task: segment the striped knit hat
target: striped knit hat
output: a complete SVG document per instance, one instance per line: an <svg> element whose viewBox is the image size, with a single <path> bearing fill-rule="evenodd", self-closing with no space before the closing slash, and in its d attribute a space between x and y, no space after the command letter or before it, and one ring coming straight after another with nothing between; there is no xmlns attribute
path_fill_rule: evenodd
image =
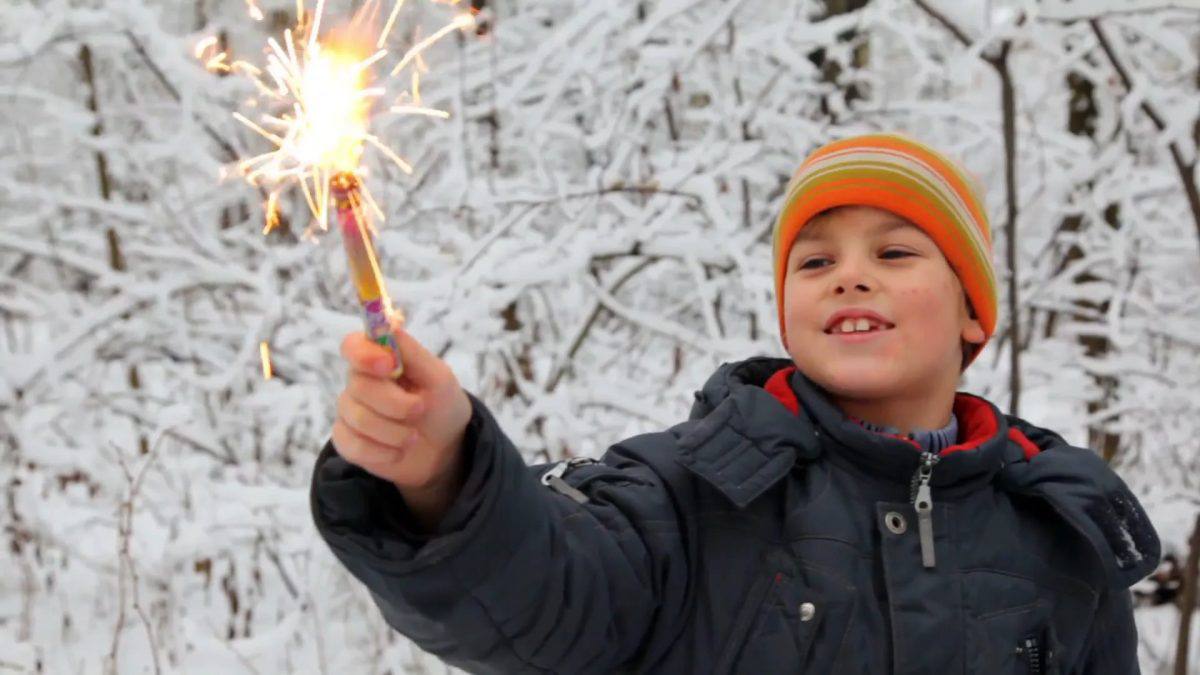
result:
<svg viewBox="0 0 1200 675"><path fill-rule="evenodd" d="M833 207L853 205L870 206L887 210L917 225L935 242L959 278L985 332L985 342L977 346L967 362L973 361L994 332L997 312L997 283L991 258L992 244L982 192L964 169L949 158L910 137L895 134L869 134L834 141L816 150L804 161L788 185L782 210L775 225L773 240L774 277L781 336L786 349L787 339L784 317L784 282L788 255L798 232L816 215Z"/></svg>

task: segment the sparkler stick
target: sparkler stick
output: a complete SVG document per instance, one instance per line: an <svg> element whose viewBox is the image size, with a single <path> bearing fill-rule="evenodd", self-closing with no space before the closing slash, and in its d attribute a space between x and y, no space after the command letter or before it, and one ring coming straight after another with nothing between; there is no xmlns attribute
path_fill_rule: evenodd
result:
<svg viewBox="0 0 1200 675"><path fill-rule="evenodd" d="M382 280L374 247L366 225L358 177L351 173L340 173L331 180L330 185L340 225L343 242L350 268L351 279L362 307L368 338L392 350L396 360L396 367L389 376L393 379L403 375L403 364L395 337L391 329L393 320L403 321L403 317L393 307Z"/></svg>
<svg viewBox="0 0 1200 675"><path fill-rule="evenodd" d="M389 55L385 46L405 0L396 0L379 35L370 35L383 0L367 0L347 24L333 27L322 37L321 30L327 0L317 0L313 14L305 11L305 0L296 0L298 23L295 31L285 31L282 45L275 38L268 39L264 67L230 59L228 52L217 50L217 40L208 37L197 44L195 54L211 70L248 76L258 92L259 121L234 112L235 119L275 146L273 151L239 161L237 169L250 184L269 184L264 235L280 223L279 201L281 190L290 185L298 186L320 230L326 230L331 199L341 232L351 276L369 338L391 350L397 363L390 377L400 377L404 368L391 327L404 320L387 293L372 237L371 213L382 222L383 214L364 183L359 160L368 145L409 175L414 170L402 157L367 130L371 109L389 94L387 85L402 71L413 65L411 91L402 92L392 103L381 106L387 114L446 118L448 113L422 105L418 77L424 68L421 53L447 34L476 25L474 14L461 14L443 28L409 48L381 82L372 83L374 66ZM245 0L252 19L263 20L255 0ZM457 4L458 0L435 0L440 4ZM311 238L311 225L303 236Z"/></svg>

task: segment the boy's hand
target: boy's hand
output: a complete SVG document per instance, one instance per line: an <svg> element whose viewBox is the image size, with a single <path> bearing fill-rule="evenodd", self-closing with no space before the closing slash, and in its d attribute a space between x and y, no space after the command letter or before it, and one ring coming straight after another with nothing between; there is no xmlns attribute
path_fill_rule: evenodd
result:
<svg viewBox="0 0 1200 675"><path fill-rule="evenodd" d="M431 530L456 496L462 481L461 445L472 411L470 402L449 366L401 328L394 331L403 361L404 374L394 381L386 376L395 367L394 358L387 348L371 341L363 332L350 333L342 340L341 353L349 366L346 386L337 400L337 417L331 432L334 449L347 461L395 485L422 526Z"/></svg>

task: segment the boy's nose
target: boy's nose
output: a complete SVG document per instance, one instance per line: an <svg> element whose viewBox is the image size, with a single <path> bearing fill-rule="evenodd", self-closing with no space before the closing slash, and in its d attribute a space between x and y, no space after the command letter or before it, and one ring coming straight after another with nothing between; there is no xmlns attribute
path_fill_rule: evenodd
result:
<svg viewBox="0 0 1200 675"><path fill-rule="evenodd" d="M844 294L848 289L853 288L861 292L868 292L875 287L875 283L869 261L858 255L846 255L837 263L837 267L832 278L835 284L835 293L839 295Z"/></svg>
<svg viewBox="0 0 1200 675"><path fill-rule="evenodd" d="M865 292L869 292L870 288L867 284L861 282L855 283L853 287L857 290ZM836 288L836 294L842 294L846 292L847 284L843 284L839 283Z"/></svg>

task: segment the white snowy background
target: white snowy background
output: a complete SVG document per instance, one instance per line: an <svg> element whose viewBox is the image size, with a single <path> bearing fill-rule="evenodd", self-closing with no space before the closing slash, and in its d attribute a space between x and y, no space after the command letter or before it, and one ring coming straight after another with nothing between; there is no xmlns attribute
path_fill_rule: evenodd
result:
<svg viewBox="0 0 1200 675"><path fill-rule="evenodd" d="M1183 557L1200 501L1200 214L1196 169L1200 122L1200 4L1195 0L938 0L799 0L479 0L485 25L428 51L424 101L452 112L450 120L404 119L380 127L383 138L418 167L412 176L373 162L370 184L389 215L379 243L387 281L415 336L450 362L465 386L484 399L531 461L597 454L614 441L681 421L701 383L721 361L781 352L772 297L769 233L785 182L808 150L836 137L876 129L906 131L960 157L987 187L1003 299L998 333L960 387L1103 454L1141 496L1169 551ZM259 62L265 38L294 23L294 0L263 0L264 21L250 20L243 0L3 0L0 20L0 673L302 672L347 673L443 672L446 668L388 629L363 589L339 566L312 527L306 496L314 458L327 437L345 372L338 343L361 324L336 235L305 241L306 209L298 197L282 203L288 224L264 237L260 193L218 172L265 145L229 115L253 91L245 79L207 73L191 52L200 39L220 34L234 57ZM1137 609L1145 673L1172 672L1180 612L1167 605ZM409 0L396 33L399 48L441 26L462 7ZM276 377L264 380L258 354L262 340L270 345ZM352 10L351 0L328 0L333 14ZM1190 662L1200 670L1199 621Z"/></svg>

